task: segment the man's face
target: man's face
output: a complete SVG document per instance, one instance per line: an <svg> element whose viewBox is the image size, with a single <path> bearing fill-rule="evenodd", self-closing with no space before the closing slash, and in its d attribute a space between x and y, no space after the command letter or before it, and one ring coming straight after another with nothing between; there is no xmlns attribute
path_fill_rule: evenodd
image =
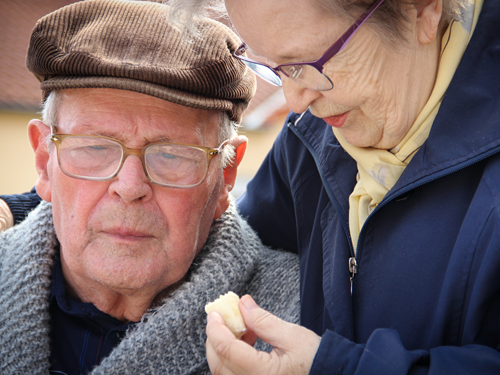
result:
<svg viewBox="0 0 500 375"><path fill-rule="evenodd" d="M61 247L61 258L65 279L79 295L79 285L98 288L103 287L129 295L146 290L155 294L182 279L207 237L214 215L218 216L224 182L223 171L220 165L220 155L211 161L206 179L196 188L184 189L160 187L149 181L137 156L129 156L125 161L119 174L112 180L101 182L79 180L67 176L59 169L55 146L47 160L47 181L40 179L37 186L44 199L52 202L55 228ZM131 148L141 148L150 143L159 142L185 143L217 148L220 113L181 106L149 96L129 91L106 89L82 89L78 90L65 90L58 114L58 133L99 135L115 138Z"/></svg>

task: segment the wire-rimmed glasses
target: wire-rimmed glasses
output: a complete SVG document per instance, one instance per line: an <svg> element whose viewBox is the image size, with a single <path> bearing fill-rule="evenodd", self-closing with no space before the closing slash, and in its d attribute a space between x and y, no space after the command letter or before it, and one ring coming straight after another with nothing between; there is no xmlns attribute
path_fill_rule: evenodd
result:
<svg viewBox="0 0 500 375"><path fill-rule="evenodd" d="M140 149L126 147L123 143L115 139L102 136L70 134L51 134L51 140L56 146L59 166L66 176L84 180L105 181L114 178L119 172L128 156L133 155L140 157L145 172L151 182L164 187L185 188L193 188L202 183L206 176L210 161L219 154L227 141L223 142L218 148L212 148L188 144L164 143L152 143Z"/></svg>
<svg viewBox="0 0 500 375"><path fill-rule="evenodd" d="M323 73L323 67L330 59L343 49L348 42L360 27L373 13L381 4L385 0L377 0L366 12L362 14L346 32L331 46L326 51L318 60L310 62L288 63L283 64L273 67L264 63L243 56L247 49L245 42L235 51L233 55L244 63L259 76L271 84L278 86L282 86L282 80L280 76L280 72L287 77L304 86L310 89L318 91L327 91L332 89L334 85L328 76Z"/></svg>

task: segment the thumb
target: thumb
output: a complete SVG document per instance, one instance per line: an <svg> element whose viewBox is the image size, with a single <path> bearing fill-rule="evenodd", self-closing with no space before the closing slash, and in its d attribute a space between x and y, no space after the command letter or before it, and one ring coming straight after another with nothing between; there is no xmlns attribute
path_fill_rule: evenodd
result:
<svg viewBox="0 0 500 375"><path fill-rule="evenodd" d="M278 368L281 369L280 374L307 374L310 370L321 340L320 336L304 327L284 321L259 307L249 295L246 295L241 298L239 306L242 315L248 330L254 333L264 341L273 346L274 350L270 354L270 361L276 365L274 369ZM276 374L276 371L259 371L256 373L271 373Z"/></svg>
<svg viewBox="0 0 500 375"><path fill-rule="evenodd" d="M248 330L252 331L255 335L274 347L276 349L283 348L283 344L287 343L291 338L293 341L293 337L289 338L289 334L293 332L293 327L294 325L282 320L269 312L259 307L250 295L246 295L241 298L239 307Z"/></svg>

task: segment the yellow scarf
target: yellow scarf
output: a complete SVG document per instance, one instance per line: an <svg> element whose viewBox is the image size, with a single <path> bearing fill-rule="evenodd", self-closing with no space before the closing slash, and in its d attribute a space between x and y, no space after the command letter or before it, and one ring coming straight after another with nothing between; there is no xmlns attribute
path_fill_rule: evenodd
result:
<svg viewBox="0 0 500 375"><path fill-rule="evenodd" d="M367 218L398 180L414 154L422 145L428 137L432 124L440 106L444 94L457 68L474 30L484 0L475 0L464 13L464 22L452 22L443 36L441 46L441 55L434 87L430 97L426 104L407 134L400 144L390 151L371 148L360 148L347 143L337 128L332 129L341 146L356 160L358 169L357 183L349 199L349 225L353 246L355 252L361 229Z"/></svg>

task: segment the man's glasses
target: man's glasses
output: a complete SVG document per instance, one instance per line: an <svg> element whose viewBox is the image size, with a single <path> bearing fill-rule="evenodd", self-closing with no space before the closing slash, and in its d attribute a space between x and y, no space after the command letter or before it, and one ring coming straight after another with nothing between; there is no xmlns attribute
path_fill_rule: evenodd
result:
<svg viewBox="0 0 500 375"><path fill-rule="evenodd" d="M323 67L330 59L343 49L351 38L360 27L380 5L385 0L377 0L366 12L362 14L348 30L330 47L326 51L318 60L310 62L288 63L272 67L264 63L253 60L243 56L247 48L245 42L234 52L234 56L242 61L253 71L259 76L271 84L278 86L282 86L282 80L280 76L281 71L285 76L310 89L320 91L327 91L332 89L334 85L328 76L323 73Z"/></svg>
<svg viewBox="0 0 500 375"><path fill-rule="evenodd" d="M70 177L86 180L101 181L110 180L118 174L126 158L130 155L136 155L141 159L144 170L151 182L164 187L191 188L198 186L205 179L210 161L219 154L227 141L223 142L217 149L194 145L167 143L154 143L146 146L141 149L129 148L119 141L112 138L101 136L62 134L51 134L51 140L56 145L59 165L64 174Z"/></svg>

